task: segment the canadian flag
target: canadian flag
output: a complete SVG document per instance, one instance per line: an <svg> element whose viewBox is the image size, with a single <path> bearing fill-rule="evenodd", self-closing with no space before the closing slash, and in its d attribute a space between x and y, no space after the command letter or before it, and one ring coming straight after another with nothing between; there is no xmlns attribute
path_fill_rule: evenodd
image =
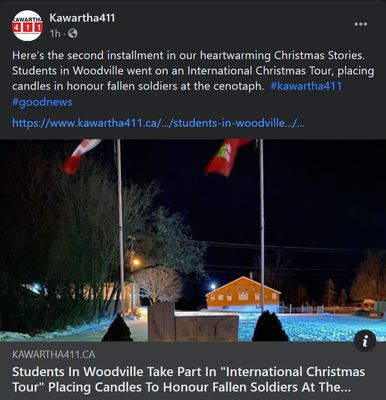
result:
<svg viewBox="0 0 386 400"><path fill-rule="evenodd" d="M77 171L78 167L83 156L98 145L99 145L102 140L96 139L83 139L69 158L65 161L63 169L66 174L71 175L75 175Z"/></svg>
<svg viewBox="0 0 386 400"><path fill-rule="evenodd" d="M205 171L207 174L212 173L216 173L224 176L229 177L233 167L239 148L243 146L252 141L252 139L226 139L222 144L216 155L214 156L205 168Z"/></svg>

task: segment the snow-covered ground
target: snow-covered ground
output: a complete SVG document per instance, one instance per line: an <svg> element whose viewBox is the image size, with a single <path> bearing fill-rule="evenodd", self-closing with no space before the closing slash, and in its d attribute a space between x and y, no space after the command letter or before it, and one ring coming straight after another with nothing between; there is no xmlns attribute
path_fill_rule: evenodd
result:
<svg viewBox="0 0 386 400"><path fill-rule="evenodd" d="M353 341L355 334L361 330L371 330L375 334L378 341L386 341L386 321L376 319L343 315L321 314L323 315L301 314L282 314L279 318L285 331L289 337L290 341L311 341L328 342L332 341L337 342ZM259 315L252 313L240 314L239 337L239 341L250 341Z"/></svg>
<svg viewBox="0 0 386 400"><path fill-rule="evenodd" d="M73 342L77 341L94 342L101 341L109 326L112 322L114 318L105 318L100 320L100 322L96 322L75 327L69 327L63 330L44 333L32 336L24 334L11 332L0 332L0 341L57 341L64 342L69 341ZM124 318L131 331L131 335L134 341L147 341L147 326L146 317L143 316L134 320L127 318Z"/></svg>
<svg viewBox="0 0 386 400"><path fill-rule="evenodd" d="M386 341L386 321L374 319L344 315L335 315L325 314L321 315L299 314L286 314L278 316L283 326L291 341L353 341L355 333L360 330L367 329L373 331L376 336L378 341ZM40 334L32 337L28 335L8 332L0 332L0 341L69 341L73 342L78 341L92 342L101 340L113 319L103 319L98 323L94 323L59 331ZM259 313L237 313L239 317L239 341L250 341L252 337ZM126 318L126 322L131 330L133 341L147 341L147 330L146 315L137 319L133 320ZM176 316L203 315L227 315L236 313L227 313L215 312L202 311L198 312L176 312Z"/></svg>
<svg viewBox="0 0 386 400"><path fill-rule="evenodd" d="M279 314L278 316L284 329L289 337L290 341L317 341L326 342L335 341L340 342L349 341L353 341L355 335L358 331L366 329L373 331L376 336L378 341L386 341L386 321L371 318L359 317L348 315L316 314ZM256 313L242 312L238 313L234 312L221 312L201 311L198 313L180 312L176 312L176 315L184 316L193 315L231 315L239 315L239 341L251 341L257 320L260 314Z"/></svg>

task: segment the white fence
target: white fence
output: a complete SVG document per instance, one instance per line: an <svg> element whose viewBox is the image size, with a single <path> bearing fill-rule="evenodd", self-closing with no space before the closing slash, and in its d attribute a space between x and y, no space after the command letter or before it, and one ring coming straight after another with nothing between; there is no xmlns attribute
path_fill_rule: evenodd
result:
<svg viewBox="0 0 386 400"><path fill-rule="evenodd" d="M321 314L325 312L325 308L323 305L319 306L315 306L303 305L299 307L293 307L291 304L287 306L280 306L278 312L281 313L287 313L291 314L295 313L300 314L311 314L313 313L317 314Z"/></svg>
<svg viewBox="0 0 386 400"><path fill-rule="evenodd" d="M278 312L281 313L288 313L290 314L295 313L300 314L304 313L311 314L321 314L325 313L338 314L352 314L355 309L350 306L343 306L345 307L340 306L326 307L323 305L319 306L315 306L303 305L299 307L295 307L291 305L285 306L280 306Z"/></svg>

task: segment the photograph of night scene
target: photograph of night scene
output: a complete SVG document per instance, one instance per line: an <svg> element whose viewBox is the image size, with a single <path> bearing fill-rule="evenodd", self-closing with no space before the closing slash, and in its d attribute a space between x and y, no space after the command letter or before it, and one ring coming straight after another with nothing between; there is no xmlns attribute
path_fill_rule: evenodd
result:
<svg viewBox="0 0 386 400"><path fill-rule="evenodd" d="M386 341L386 141L318 141L229 139L223 140L83 140L2 141L0 149L0 341L84 341L252 342L265 341L313 342L350 342L360 330L371 330L379 341Z"/></svg>

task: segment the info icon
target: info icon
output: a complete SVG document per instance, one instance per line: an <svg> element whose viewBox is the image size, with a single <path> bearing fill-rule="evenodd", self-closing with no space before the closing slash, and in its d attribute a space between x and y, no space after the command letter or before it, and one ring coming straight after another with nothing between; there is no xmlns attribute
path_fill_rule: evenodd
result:
<svg viewBox="0 0 386 400"><path fill-rule="evenodd" d="M359 351L366 352L372 351L376 344L376 338L375 334L371 331L367 330L362 330L357 332L354 338L354 344L355 346Z"/></svg>
<svg viewBox="0 0 386 400"><path fill-rule="evenodd" d="M25 10L20 12L13 18L12 23L12 31L19 40L26 41L32 41L38 38L43 30L43 22L40 16L36 12L29 10Z"/></svg>

